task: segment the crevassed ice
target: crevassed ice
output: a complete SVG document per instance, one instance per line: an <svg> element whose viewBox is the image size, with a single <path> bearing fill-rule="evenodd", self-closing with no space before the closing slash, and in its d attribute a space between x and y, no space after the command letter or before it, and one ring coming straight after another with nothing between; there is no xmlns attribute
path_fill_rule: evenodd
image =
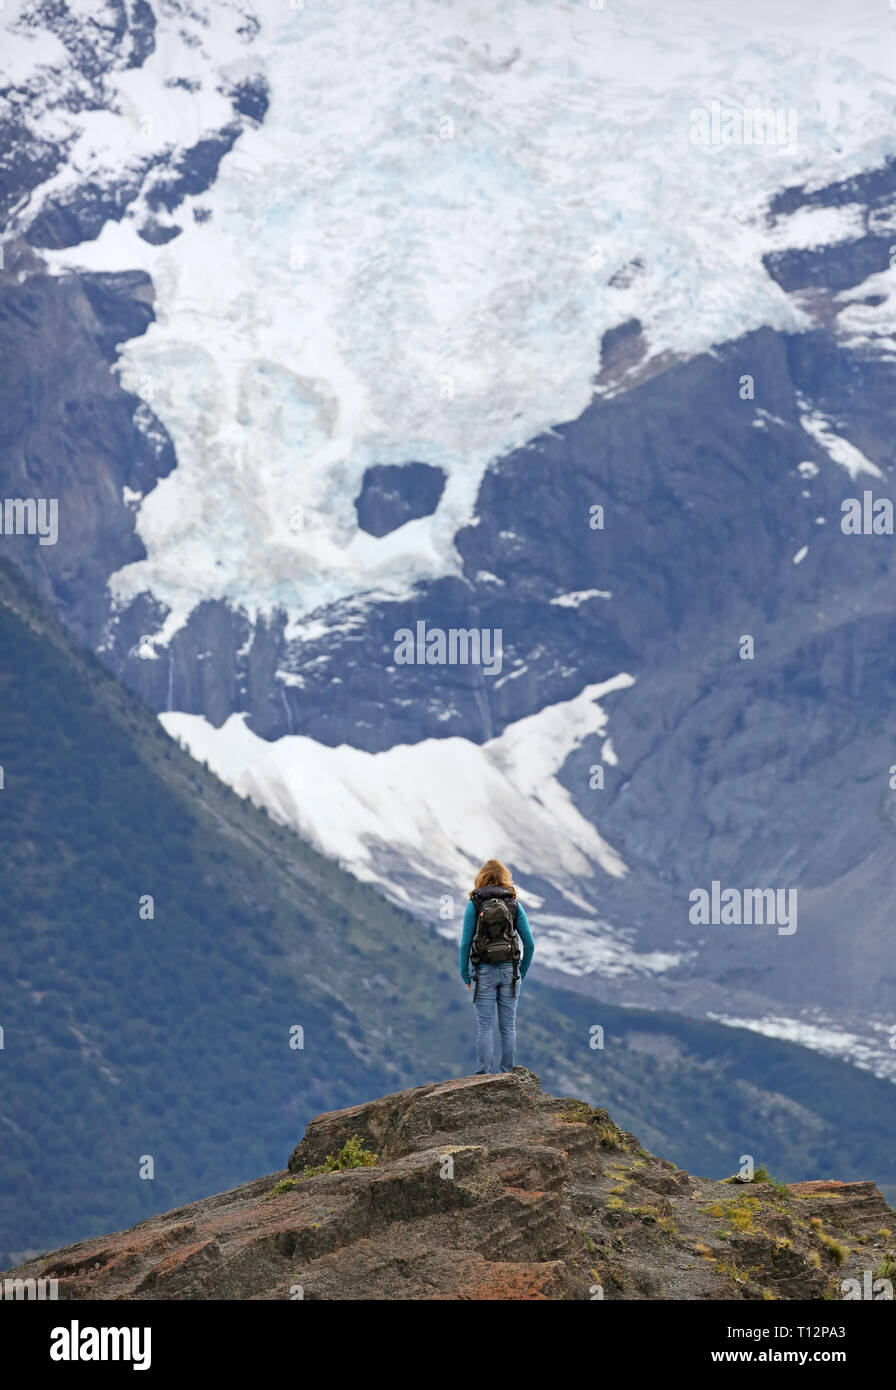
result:
<svg viewBox="0 0 896 1390"><path fill-rule="evenodd" d="M676 4L501 3L349 2L337 5L262 4L259 36L248 46L233 39L233 5L206 6L196 50L178 40L182 18L161 11L158 47L141 71L118 75L124 124L148 110L164 125L169 102L191 100L163 85L191 68L205 73L197 101L214 110L212 74L265 73L273 97L264 125L241 136L212 189L177 211L182 235L158 248L136 238L133 220L108 225L98 240L54 259L106 269L145 265L156 285L158 321L122 352L123 380L133 390L153 386L153 406L175 439L179 467L140 503L139 528L148 558L119 572L112 585L123 599L147 588L172 608L168 636L202 598L225 597L254 612L282 604L293 618L372 585L389 594L457 567L453 536L469 515L487 462L588 404L603 331L634 315L642 321L651 353L700 351L763 324L794 330L804 321L761 266L762 252L787 236L765 228L764 209L772 192L793 182L819 184L879 163L894 148L892 58L895 15L859 0L845 18L815 5L796 27L792 5ZM378 540L358 531L353 503L368 464L412 459L439 464L449 477L438 511ZM726 106L795 110L798 136L793 147L691 144L690 112L715 100ZM795 220L794 241L804 243L810 224L851 234L849 215ZM190 203L210 209L210 220L194 223ZM110 140L110 165L125 154Z"/></svg>

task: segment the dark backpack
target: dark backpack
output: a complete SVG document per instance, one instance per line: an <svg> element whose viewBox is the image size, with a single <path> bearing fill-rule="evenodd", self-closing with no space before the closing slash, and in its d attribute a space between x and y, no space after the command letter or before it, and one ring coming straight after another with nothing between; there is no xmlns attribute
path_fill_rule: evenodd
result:
<svg viewBox="0 0 896 1390"><path fill-rule="evenodd" d="M516 931L517 911L517 901L509 889L498 887L491 887L474 891L473 898L477 914L470 954L470 961L475 974L479 964L501 964L512 963L514 967L512 991L515 995L521 951L519 938Z"/></svg>

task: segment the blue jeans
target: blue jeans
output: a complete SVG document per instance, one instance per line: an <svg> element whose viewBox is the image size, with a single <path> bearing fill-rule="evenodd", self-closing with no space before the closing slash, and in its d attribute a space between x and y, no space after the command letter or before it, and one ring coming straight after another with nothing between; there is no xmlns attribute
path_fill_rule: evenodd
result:
<svg viewBox="0 0 896 1390"><path fill-rule="evenodd" d="M496 1005L501 1045L501 1072L513 1069L515 1057L515 1016L521 981L517 980L516 995L512 995L513 963L497 965L482 964L478 968L478 991L474 1005L477 1022L477 1049L478 1075L493 1072L493 1033Z"/></svg>

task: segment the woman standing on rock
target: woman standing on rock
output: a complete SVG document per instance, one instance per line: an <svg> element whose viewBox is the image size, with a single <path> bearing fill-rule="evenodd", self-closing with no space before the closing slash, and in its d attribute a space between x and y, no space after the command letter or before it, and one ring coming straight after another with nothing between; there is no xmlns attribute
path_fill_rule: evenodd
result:
<svg viewBox="0 0 896 1390"><path fill-rule="evenodd" d="M534 952L534 942L525 910L520 903L509 871L499 860L492 859L485 862L479 871L466 908L460 946L460 974L467 987L472 990L477 1022L477 1075L493 1072L493 1029L496 1006L501 1045L501 1072L509 1072L515 1064L515 1019L519 987L527 972Z"/></svg>

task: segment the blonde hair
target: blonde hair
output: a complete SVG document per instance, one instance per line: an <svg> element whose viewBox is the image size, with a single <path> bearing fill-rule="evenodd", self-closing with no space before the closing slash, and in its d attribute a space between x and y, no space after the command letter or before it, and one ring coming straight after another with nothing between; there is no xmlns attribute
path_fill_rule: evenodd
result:
<svg viewBox="0 0 896 1390"><path fill-rule="evenodd" d="M473 892L481 888L496 886L504 887L510 890L515 898L517 896L516 889L510 872L502 862L496 859L489 859L482 865L475 878Z"/></svg>

